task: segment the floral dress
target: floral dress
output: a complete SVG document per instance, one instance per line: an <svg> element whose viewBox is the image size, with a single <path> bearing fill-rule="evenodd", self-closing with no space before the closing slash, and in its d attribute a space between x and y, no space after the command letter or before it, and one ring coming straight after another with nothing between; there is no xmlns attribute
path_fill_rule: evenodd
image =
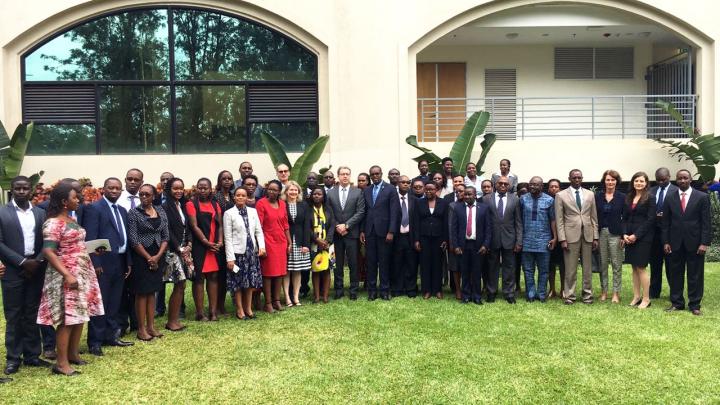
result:
<svg viewBox="0 0 720 405"><path fill-rule="evenodd" d="M85 247L85 230L74 221L68 222L58 218L48 218L43 226L44 248L53 248L62 264L78 281L78 289L71 289L65 286L62 274L49 265L46 270L40 305L37 319L37 323L43 325L73 325L82 324L89 321L91 316L97 316L104 315L103 303L99 286L95 271Z"/></svg>
<svg viewBox="0 0 720 405"><path fill-rule="evenodd" d="M245 288L252 288L259 289L263 286L261 269L259 259L255 247L254 240L255 236L249 233L250 226L246 207L238 209L239 214L243 220L246 232L246 249L244 254L241 255L235 254L236 264L240 270L236 273L229 271L227 277L228 290L234 293L239 290Z"/></svg>

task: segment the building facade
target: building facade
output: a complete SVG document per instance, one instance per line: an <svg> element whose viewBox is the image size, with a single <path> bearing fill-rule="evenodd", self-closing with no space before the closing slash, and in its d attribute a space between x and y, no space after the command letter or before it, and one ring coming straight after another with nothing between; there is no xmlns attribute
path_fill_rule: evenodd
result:
<svg viewBox="0 0 720 405"><path fill-rule="evenodd" d="M685 136L676 124L653 105L656 100L673 101L688 125L711 134L719 115L720 60L714 48L720 29L714 21L720 10L713 0L667 1L604 0L584 1L496 0L414 1L246 1L29 0L1 4L0 116L8 129L29 120L37 124L22 172L45 171L45 181L66 177L90 177L96 184L106 177L122 175L127 168L140 167L151 181L167 170L187 180L213 176L223 168L235 171L242 160L252 161L261 179L274 175L258 137L261 130L276 134L291 151L299 152L317 136L330 134L330 142L318 166L350 165L356 173L375 163L414 174L417 151L404 144L407 135L417 135L422 144L444 156L467 115L482 109L493 114L488 130L500 136L482 169L493 173L500 158L509 158L521 180L536 175L564 178L571 168L583 168L587 180L597 178L606 168L615 168L628 178L638 169L651 173L657 166L690 167L669 157L652 138Z"/></svg>

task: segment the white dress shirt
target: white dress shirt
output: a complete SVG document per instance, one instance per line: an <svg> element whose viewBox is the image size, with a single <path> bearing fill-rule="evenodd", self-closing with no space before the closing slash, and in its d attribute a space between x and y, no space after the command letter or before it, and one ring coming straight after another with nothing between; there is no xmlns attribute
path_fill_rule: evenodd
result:
<svg viewBox="0 0 720 405"><path fill-rule="evenodd" d="M141 205L138 194L134 195L130 194L127 190L123 190L120 196L117 201L118 205L123 207L129 212L132 208L131 200L134 198L135 202L135 208Z"/></svg>
<svg viewBox="0 0 720 405"><path fill-rule="evenodd" d="M12 204L14 208L23 232L24 246L24 256L28 257L34 255L35 235L35 219L34 214L32 211L32 204L30 204L27 210L21 209L12 199Z"/></svg>
<svg viewBox="0 0 720 405"><path fill-rule="evenodd" d="M476 176L476 178L474 182L467 176L465 176L464 182L465 186L473 186L476 190L476 194L479 199L482 195L482 188L481 190L482 183L485 179L484 178L480 176Z"/></svg>
<svg viewBox="0 0 720 405"><path fill-rule="evenodd" d="M408 217L409 215L409 199L410 197L408 192L407 194L403 195L398 192L398 199L400 207L401 213L399 220L402 221L402 206L403 198L405 199L405 203L408 211ZM405 226L400 225L400 232L401 234L405 234L409 232L409 225Z"/></svg>
<svg viewBox="0 0 720 405"><path fill-rule="evenodd" d="M127 248L127 230L126 225L123 221L122 215L118 215L120 222L120 226L123 231L121 236L125 237L124 238L122 246L119 247L118 251L119 255L125 253ZM116 220L114 208L112 207L113 203L109 201L106 197L103 196L103 200L108 204L112 218L112 221L114 225ZM122 206L120 202L122 198L122 194L115 205ZM131 208L126 208L127 211ZM128 200L127 200L129 205L129 198ZM125 191L122 192L125 193ZM139 205L139 199L138 202Z"/></svg>
<svg viewBox="0 0 720 405"><path fill-rule="evenodd" d="M684 191L682 190L678 187L678 195L680 199L681 202L682 200L682 194L685 193L685 201L686 207L693 189L692 187L688 187L688 189Z"/></svg>

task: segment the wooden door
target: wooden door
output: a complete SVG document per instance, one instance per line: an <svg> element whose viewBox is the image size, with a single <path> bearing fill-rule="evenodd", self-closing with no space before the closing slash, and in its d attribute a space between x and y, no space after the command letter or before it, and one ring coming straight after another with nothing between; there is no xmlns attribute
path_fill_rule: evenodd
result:
<svg viewBox="0 0 720 405"><path fill-rule="evenodd" d="M418 141L454 141L461 130L467 117L466 99L466 63L417 63L418 120Z"/></svg>

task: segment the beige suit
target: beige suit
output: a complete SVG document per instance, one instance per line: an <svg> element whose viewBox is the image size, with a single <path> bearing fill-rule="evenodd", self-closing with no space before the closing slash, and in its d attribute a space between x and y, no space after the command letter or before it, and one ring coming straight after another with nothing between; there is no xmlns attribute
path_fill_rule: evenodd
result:
<svg viewBox="0 0 720 405"><path fill-rule="evenodd" d="M584 188L581 189L581 208L577 207L575 189L569 187L555 195L555 207L558 242L567 241L569 250L564 251L565 273L565 290L563 294L565 299L574 302L577 277L577 268L578 258L582 258L583 277L582 302L591 303L593 298L592 293L592 242L599 238L594 192Z"/></svg>

